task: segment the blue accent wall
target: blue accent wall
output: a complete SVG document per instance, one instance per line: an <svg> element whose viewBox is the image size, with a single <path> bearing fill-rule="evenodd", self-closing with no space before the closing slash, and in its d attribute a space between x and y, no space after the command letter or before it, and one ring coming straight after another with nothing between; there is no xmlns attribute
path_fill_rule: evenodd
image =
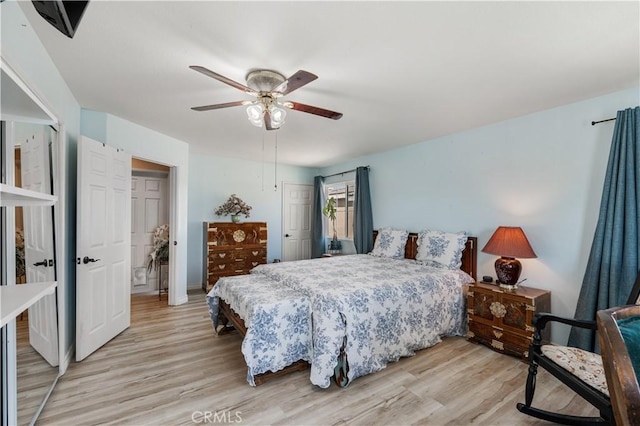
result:
<svg viewBox="0 0 640 426"><path fill-rule="evenodd" d="M573 316L595 229L614 123L610 122L592 126L590 121L615 117L617 110L640 105L640 87L602 96L385 152L367 156L322 169L323 176L369 164L374 227L390 226L415 231L434 229L456 232L464 230L477 237L481 249L499 225L522 227L539 258L522 260L524 285L552 290L552 312L565 316ZM490 275L495 277L494 264L496 257L479 252L477 276ZM565 343L569 330L553 329L553 341Z"/></svg>

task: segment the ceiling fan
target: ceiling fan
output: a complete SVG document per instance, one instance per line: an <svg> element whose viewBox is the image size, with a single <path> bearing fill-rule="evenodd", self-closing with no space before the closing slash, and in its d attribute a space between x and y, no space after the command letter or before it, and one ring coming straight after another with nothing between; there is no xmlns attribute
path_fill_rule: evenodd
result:
<svg viewBox="0 0 640 426"><path fill-rule="evenodd" d="M246 77L246 86L201 66L194 65L189 68L215 79L255 97L255 100L245 100L190 108L196 111L205 111L237 106L248 106L247 111L249 121L255 126L260 127L264 125L267 130L274 130L279 128L284 122L286 114L285 108L299 111L337 120L344 115L341 113L292 101L285 101L280 98L318 78L317 76L301 69L288 78L277 72L271 70L261 69L250 71Z"/></svg>

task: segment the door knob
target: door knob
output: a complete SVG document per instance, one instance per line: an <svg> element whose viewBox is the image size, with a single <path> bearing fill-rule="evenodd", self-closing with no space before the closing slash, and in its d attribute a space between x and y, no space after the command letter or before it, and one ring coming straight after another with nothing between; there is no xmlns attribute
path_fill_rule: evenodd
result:
<svg viewBox="0 0 640 426"><path fill-rule="evenodd" d="M285 234L285 237L289 237L291 235L289 234Z"/></svg>
<svg viewBox="0 0 640 426"><path fill-rule="evenodd" d="M47 259L45 259L41 262L37 262L32 265L35 266L43 266L47 267L48 261L47 263Z"/></svg>
<svg viewBox="0 0 640 426"><path fill-rule="evenodd" d="M86 255L83 259L83 263L86 264L100 261L100 259L96 259L90 258L87 256Z"/></svg>

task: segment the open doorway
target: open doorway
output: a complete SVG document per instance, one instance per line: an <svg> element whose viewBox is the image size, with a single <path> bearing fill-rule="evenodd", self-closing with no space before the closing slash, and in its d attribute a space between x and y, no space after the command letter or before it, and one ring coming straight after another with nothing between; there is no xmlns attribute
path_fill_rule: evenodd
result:
<svg viewBox="0 0 640 426"><path fill-rule="evenodd" d="M169 178L170 168L164 165L132 157L132 189L131 193L132 201L131 232L131 263L132 269L131 294L156 294L159 300L168 301L169 274L168 251L168 231L170 216L170 201Z"/></svg>

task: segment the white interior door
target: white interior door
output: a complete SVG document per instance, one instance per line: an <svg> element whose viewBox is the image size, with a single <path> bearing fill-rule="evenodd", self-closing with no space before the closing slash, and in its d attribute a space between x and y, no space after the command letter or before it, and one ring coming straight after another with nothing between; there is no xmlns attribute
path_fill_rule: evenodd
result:
<svg viewBox="0 0 640 426"><path fill-rule="evenodd" d="M55 281L54 256L53 223L52 207L26 206L21 209L23 213L26 283ZM32 126L33 130L28 138L20 144L22 188L51 194L50 161L49 148L53 134L49 126ZM44 297L28 308L29 336L29 341L32 347L52 366L57 366L59 362L56 298L55 293Z"/></svg>
<svg viewBox="0 0 640 426"><path fill-rule="evenodd" d="M130 300L131 264L130 252L131 236L131 155L102 143L81 136L78 144L77 237L76 281L76 361L82 360L130 326Z"/></svg>
<svg viewBox="0 0 640 426"><path fill-rule="evenodd" d="M167 196L168 177L148 176L143 173L139 176L133 176L131 181L132 195L132 206L131 253L133 278L131 284L132 293L153 291L158 289L158 271L154 267L149 274L147 268L150 253L153 249L153 235L156 228L169 222L169 212Z"/></svg>
<svg viewBox="0 0 640 426"><path fill-rule="evenodd" d="M307 259L311 258L311 227L313 199L313 185L292 184L284 183L283 188L283 252L282 256L284 261Z"/></svg>

